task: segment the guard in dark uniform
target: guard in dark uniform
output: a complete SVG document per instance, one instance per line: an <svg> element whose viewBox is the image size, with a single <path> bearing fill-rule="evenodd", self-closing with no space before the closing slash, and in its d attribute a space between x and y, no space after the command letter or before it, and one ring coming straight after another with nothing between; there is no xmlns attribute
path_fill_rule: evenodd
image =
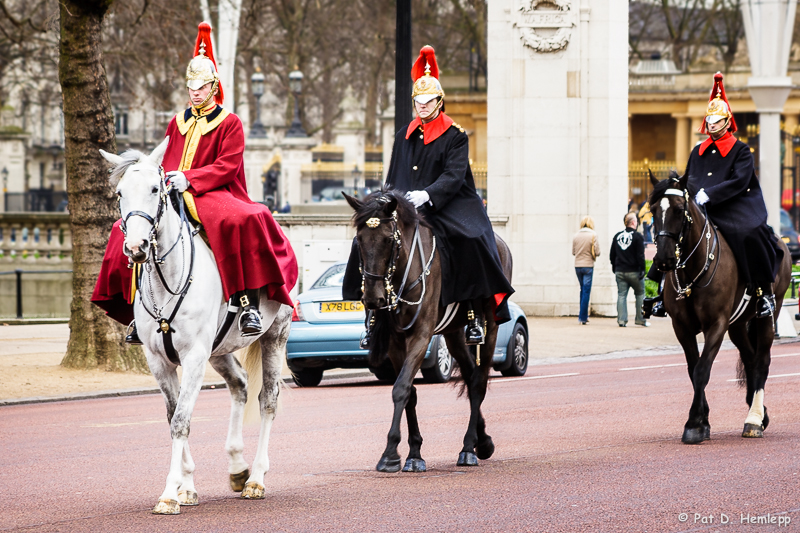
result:
<svg viewBox="0 0 800 533"><path fill-rule="evenodd" d="M406 193L406 198L414 204L433 228L442 266L442 282L441 303L464 302L468 309L467 345L484 344L484 324L481 301L493 297L498 305L495 312L499 324L509 319L507 299L514 291L503 272L493 230L481 199L476 190L469 162L468 137L464 130L444 113L444 92L438 79L438 68L433 47L424 46L412 69L413 89L412 96L417 117L407 127L396 133L386 185ZM358 271L358 251L354 242L343 287L343 296L348 299L361 299L361 277ZM371 336L371 324L368 318L367 334L361 347L368 347Z"/></svg>
<svg viewBox="0 0 800 533"><path fill-rule="evenodd" d="M758 179L754 171L754 159L749 147L731 135L738 130L724 90L722 73L714 75L714 84L701 131L710 137L695 147L690 156L686 169L688 180L687 186L700 206L705 206L709 217L722 233L734 254L741 277L748 284L748 291L758 296L757 318L773 315L775 308L773 285L783 255L774 232L767 224L767 211ZM661 293L655 298L646 300L644 306L645 315L664 316ZM660 282L662 275L652 267L648 277Z"/></svg>

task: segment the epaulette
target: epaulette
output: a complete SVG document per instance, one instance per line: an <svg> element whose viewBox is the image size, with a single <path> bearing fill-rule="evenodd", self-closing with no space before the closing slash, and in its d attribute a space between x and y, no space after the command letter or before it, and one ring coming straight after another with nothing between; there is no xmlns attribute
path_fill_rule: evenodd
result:
<svg viewBox="0 0 800 533"><path fill-rule="evenodd" d="M457 123L453 122L451 125L456 128L461 132L464 133L464 128Z"/></svg>

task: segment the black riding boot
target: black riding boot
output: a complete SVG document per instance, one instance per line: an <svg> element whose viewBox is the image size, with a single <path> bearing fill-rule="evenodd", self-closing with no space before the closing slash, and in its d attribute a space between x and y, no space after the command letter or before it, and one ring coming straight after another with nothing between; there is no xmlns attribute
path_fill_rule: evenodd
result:
<svg viewBox="0 0 800 533"><path fill-rule="evenodd" d="M125 340L126 343L132 345L141 345L143 344L138 335L138 332L136 326L135 321L132 321L129 326L130 332L126 335Z"/></svg>
<svg viewBox="0 0 800 533"><path fill-rule="evenodd" d="M660 291L655 297L649 298L644 298L643 303L643 318L647 319L652 316L661 317L666 317L667 314L663 304L663 295Z"/></svg>
<svg viewBox="0 0 800 533"><path fill-rule="evenodd" d="M483 345L485 340L482 314L479 309L476 313L473 308L472 301L468 305L468 322L465 333L467 345Z"/></svg>
<svg viewBox="0 0 800 533"><path fill-rule="evenodd" d="M360 340L360 348L367 350L371 348L373 330L375 322L374 314L374 310L369 310L366 315L365 326L366 329L364 337Z"/></svg>
<svg viewBox="0 0 800 533"><path fill-rule="evenodd" d="M243 311L239 319L239 327L241 336L246 337L258 335L262 333L262 325L260 313L258 309L259 303L259 290L253 290L249 289L237 293L238 299Z"/></svg>
<svg viewBox="0 0 800 533"><path fill-rule="evenodd" d="M772 286L770 285L763 290L761 288L757 289L756 293L759 297L757 305L757 318L765 318L774 315L776 308L775 295L774 297Z"/></svg>

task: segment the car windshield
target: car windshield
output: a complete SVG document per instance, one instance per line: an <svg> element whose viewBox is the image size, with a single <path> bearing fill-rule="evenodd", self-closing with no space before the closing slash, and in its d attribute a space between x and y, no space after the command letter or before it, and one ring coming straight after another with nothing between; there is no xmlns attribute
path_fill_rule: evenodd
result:
<svg viewBox="0 0 800 533"><path fill-rule="evenodd" d="M784 210L780 210L780 215L781 233L785 233L789 231L793 230L793 224L788 212Z"/></svg>
<svg viewBox="0 0 800 533"><path fill-rule="evenodd" d="M312 289L332 287L341 287L343 284L343 279L346 267L346 264L338 264L331 267L313 284Z"/></svg>

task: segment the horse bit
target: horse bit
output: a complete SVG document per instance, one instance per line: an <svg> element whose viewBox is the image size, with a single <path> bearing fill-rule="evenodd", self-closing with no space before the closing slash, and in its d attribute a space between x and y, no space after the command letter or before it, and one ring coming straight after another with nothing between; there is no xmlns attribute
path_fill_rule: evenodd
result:
<svg viewBox="0 0 800 533"><path fill-rule="evenodd" d="M430 273L430 269L436 250L436 239L434 234L433 238L431 254L426 264L419 233L419 221L415 225L415 231L404 274L398 292L394 291L392 279L396 271L397 262L402 246L402 237L397 224L397 212L393 211L391 218L384 218L372 217L365 222L370 229L376 229L384 222L392 222L392 229L393 245L388 267L384 276L367 272L362 264L359 268L362 274L362 283L361 288L363 294L365 279L383 280L388 302L386 306L378 309L388 309L397 313L400 302L411 306L419 306L423 301L426 291L426 278ZM422 271L418 278L406 286L414 254L418 249ZM407 301L402 297L404 293L413 289L421 283L421 295L416 302ZM417 307L414 317L407 326L401 327L401 331L406 331L412 327L420 313L421 307Z"/></svg>
<svg viewBox="0 0 800 533"><path fill-rule="evenodd" d="M676 300L681 300L691 295L693 285L708 271L710 264L715 258L715 252L718 241L714 225L710 223L706 207L702 205L705 221L702 231L706 244L706 258L704 266L697 276L683 288L678 277L678 270L685 268L689 260L698 249L703 240L702 236L689 254L681 262L681 245L687 225L692 224L693 220L687 209L690 201L688 191L670 188L665 191L664 196L676 196L683 197L685 201L684 217L680 233L677 234L663 230L657 234L656 239L660 237L672 237L676 242L676 257L679 261L674 270L677 295ZM710 279L701 288L707 287L714 278L719 262L717 261ZM713 245L711 244L712 228L714 233Z"/></svg>

